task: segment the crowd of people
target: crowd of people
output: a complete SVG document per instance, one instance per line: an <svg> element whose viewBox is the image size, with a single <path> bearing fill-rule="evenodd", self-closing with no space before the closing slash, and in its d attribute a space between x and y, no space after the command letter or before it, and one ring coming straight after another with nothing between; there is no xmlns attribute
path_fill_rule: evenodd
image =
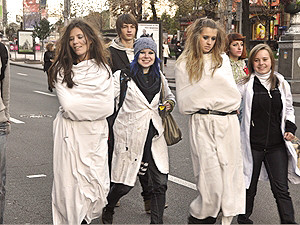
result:
<svg viewBox="0 0 300 225"><path fill-rule="evenodd" d="M239 224L253 224L251 217L259 178L270 181L271 190L276 200L281 224L296 224L292 200L288 191L288 181L300 184L300 170L297 166L297 155L291 143L295 136L296 126L291 90L289 85L282 75L275 71L275 61L270 47L265 44L259 44L252 49L246 63L247 56L245 37L238 33L225 34L220 25L212 19L198 19L188 27L184 51L177 42L178 53L175 68L176 90L176 100L168 85L167 79L161 71L157 45L151 37L136 38L138 23L132 14L123 14L116 20L116 29L118 36L107 47L101 37L93 27L83 20L75 19L68 24L56 45L55 55L53 45L47 45L44 69L48 76L49 91L55 88L60 105L59 110L53 124L53 137L54 141L53 162L52 214L54 224L77 224L90 223L99 216L104 224L113 224L114 208L121 205L120 200L133 188L138 177L141 184L145 211L151 215L151 224L163 224L169 168L168 149L164 135L164 129L159 111L161 107L169 114L178 104L179 112L189 116L189 131L192 163L198 195L191 203L187 220L188 224L214 224L218 215L222 211L222 224L226 225L231 223L235 215ZM9 99L9 66L1 59L1 94L2 100L0 128L0 164L1 186L0 222L3 222L5 171L5 140L9 127L8 103ZM165 57L164 65L170 52L164 44ZM161 102L162 91L166 100Z"/></svg>

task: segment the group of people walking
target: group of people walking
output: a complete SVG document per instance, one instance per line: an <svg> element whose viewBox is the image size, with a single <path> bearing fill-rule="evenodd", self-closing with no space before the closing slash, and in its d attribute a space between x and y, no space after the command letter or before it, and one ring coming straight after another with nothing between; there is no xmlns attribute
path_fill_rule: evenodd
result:
<svg viewBox="0 0 300 225"><path fill-rule="evenodd" d="M253 223L250 217L256 192L259 174L265 179L269 178L272 190L278 207L281 223L295 223L293 206L288 189L288 180L294 183L300 183L300 171L296 165L297 155L290 142L294 137L296 129L292 97L289 85L280 74L274 71L275 61L270 47L265 44L259 44L252 49L249 55L247 68L245 61L246 56L245 37L237 33L226 36L218 24L210 19L198 19L188 28L186 41L184 50L177 60L175 68L176 88L176 100L160 67L161 62L157 54L158 48L152 38L144 37L135 40L138 27L136 19L131 14L123 14L116 20L116 28L118 35L107 50L94 29L87 23L81 20L72 20L57 43L56 55L48 72L50 88L55 88L61 106L53 124L54 145L53 162L54 177L52 193L53 224L74 224L89 223L100 216L104 224L113 224L114 208L119 204L119 200L132 189L138 176L143 190L142 194L146 211L151 214L151 224L162 224L166 199L167 183L169 170L168 151L161 119L158 109L160 105L164 105L166 111L171 112L177 103L180 113L189 115L189 131L192 160L198 195L190 204L188 224L202 224L215 223L218 215L222 211L222 224L230 224L234 216L238 216L238 223ZM160 102L161 91L166 95L166 101Z"/></svg>

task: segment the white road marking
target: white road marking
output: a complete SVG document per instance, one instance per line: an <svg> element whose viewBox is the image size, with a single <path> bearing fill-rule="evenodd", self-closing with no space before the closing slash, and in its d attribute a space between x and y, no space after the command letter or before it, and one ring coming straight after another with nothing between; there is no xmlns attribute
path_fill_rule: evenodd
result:
<svg viewBox="0 0 300 225"><path fill-rule="evenodd" d="M175 177L169 174L168 176L168 180L178 184L189 188L194 190L198 190L197 189L195 184L185 180Z"/></svg>
<svg viewBox="0 0 300 225"><path fill-rule="evenodd" d="M28 74L21 73L17 73L18 75L23 76L28 76Z"/></svg>
<svg viewBox="0 0 300 225"><path fill-rule="evenodd" d="M46 177L46 175L44 174L38 174L36 175L28 175L27 178L35 178Z"/></svg>
<svg viewBox="0 0 300 225"><path fill-rule="evenodd" d="M36 93L45 95L50 96L57 96L54 94L52 94L40 91L33 91Z"/></svg>
<svg viewBox="0 0 300 225"><path fill-rule="evenodd" d="M19 120L14 118L10 117L10 121L17 124L24 124L25 122Z"/></svg>

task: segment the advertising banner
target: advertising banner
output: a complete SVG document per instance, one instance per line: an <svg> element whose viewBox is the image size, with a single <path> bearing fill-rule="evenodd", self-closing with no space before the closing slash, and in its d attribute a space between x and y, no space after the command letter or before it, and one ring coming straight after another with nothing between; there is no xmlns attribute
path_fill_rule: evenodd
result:
<svg viewBox="0 0 300 225"><path fill-rule="evenodd" d="M35 23L39 23L40 19L40 4L39 0L23 0L23 10L24 28L25 30L34 28Z"/></svg>
<svg viewBox="0 0 300 225"><path fill-rule="evenodd" d="M21 54L34 54L34 41L32 36L33 32L34 31L23 30L19 30L18 33L18 53Z"/></svg>

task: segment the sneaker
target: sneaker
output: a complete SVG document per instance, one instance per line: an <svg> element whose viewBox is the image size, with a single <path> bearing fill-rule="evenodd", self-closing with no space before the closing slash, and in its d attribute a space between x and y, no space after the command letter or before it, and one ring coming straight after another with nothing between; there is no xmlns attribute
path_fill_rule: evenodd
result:
<svg viewBox="0 0 300 225"><path fill-rule="evenodd" d="M102 217L101 217L103 225L104 224L112 224L113 222L113 216L114 212L113 208L112 210L106 207L104 207L102 213Z"/></svg>

